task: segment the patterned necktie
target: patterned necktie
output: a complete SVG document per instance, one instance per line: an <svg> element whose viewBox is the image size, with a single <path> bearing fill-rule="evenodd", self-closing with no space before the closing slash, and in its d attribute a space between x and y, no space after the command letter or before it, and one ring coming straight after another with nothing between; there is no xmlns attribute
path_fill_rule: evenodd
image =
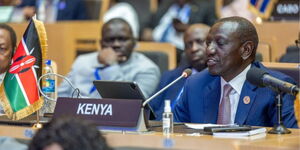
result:
<svg viewBox="0 0 300 150"><path fill-rule="evenodd" d="M217 124L230 124L231 118L231 106L230 101L229 94L232 89L232 88L229 84L225 84L227 85L224 85L223 92L223 96L221 102L220 106L219 104L219 108Z"/></svg>

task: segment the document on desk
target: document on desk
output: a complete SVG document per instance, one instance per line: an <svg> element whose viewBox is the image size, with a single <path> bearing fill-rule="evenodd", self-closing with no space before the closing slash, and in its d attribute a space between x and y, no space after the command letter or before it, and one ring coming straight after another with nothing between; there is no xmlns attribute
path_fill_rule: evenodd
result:
<svg viewBox="0 0 300 150"><path fill-rule="evenodd" d="M187 128L198 129L204 129L204 127L214 127L225 126L229 126L227 125L213 124L201 124L189 123L185 123L185 126L189 127Z"/></svg>
<svg viewBox="0 0 300 150"><path fill-rule="evenodd" d="M243 137L256 135L261 134L265 134L267 130L265 129L267 128L254 128L249 131L245 131L231 132L213 132L213 136L216 137Z"/></svg>

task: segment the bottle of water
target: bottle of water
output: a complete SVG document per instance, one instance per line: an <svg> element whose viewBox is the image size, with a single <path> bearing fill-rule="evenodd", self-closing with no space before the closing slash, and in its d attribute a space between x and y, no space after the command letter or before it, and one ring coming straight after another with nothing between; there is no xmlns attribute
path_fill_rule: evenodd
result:
<svg viewBox="0 0 300 150"><path fill-rule="evenodd" d="M53 75L47 75L43 77L42 82L42 89L43 93L48 97L44 97L44 104L40 112L42 113L40 114L49 113L53 113L55 105L55 101L52 100L56 100L55 97L55 89L56 91L55 84L55 79ZM44 71L45 74L49 73L53 73L53 70L51 66L51 60L46 60Z"/></svg>
<svg viewBox="0 0 300 150"><path fill-rule="evenodd" d="M165 104L164 111L162 118L163 122L163 135L168 136L173 133L173 113L171 111L170 100L165 100Z"/></svg>

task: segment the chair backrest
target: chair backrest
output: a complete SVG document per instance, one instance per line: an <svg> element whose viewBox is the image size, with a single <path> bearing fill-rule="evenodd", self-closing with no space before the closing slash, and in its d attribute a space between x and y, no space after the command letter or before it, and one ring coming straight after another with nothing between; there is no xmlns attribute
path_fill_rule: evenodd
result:
<svg viewBox="0 0 300 150"><path fill-rule="evenodd" d="M262 58L263 62L270 62L271 60L271 48L269 44L263 43L259 43L258 45L257 52L261 54L262 56Z"/></svg>
<svg viewBox="0 0 300 150"><path fill-rule="evenodd" d="M88 19L93 20L98 20L100 16L100 13L102 5L102 1L100 0L84 0L85 4L87 8L86 11L87 11Z"/></svg>
<svg viewBox="0 0 300 150"><path fill-rule="evenodd" d="M170 70L176 68L176 50L175 46L172 45L168 43L164 43L150 42L138 42L136 48L137 51L159 51L164 53L167 54L168 58L168 69Z"/></svg>
<svg viewBox="0 0 300 150"><path fill-rule="evenodd" d="M274 70L279 71L287 75L288 75L293 78L296 82L298 86L300 85L299 82L300 81L299 78L300 72L299 74L300 70L300 64L298 63L285 63L269 62L262 62L266 67Z"/></svg>
<svg viewBox="0 0 300 150"><path fill-rule="evenodd" d="M166 53L158 51L140 51L140 53L144 54L146 56L154 62L159 68L161 73L162 73L168 70L169 63L168 60L168 55Z"/></svg>

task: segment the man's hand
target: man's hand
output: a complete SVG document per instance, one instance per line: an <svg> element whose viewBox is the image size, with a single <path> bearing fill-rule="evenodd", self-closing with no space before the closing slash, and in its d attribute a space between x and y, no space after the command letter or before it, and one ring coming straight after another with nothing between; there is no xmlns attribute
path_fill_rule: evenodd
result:
<svg viewBox="0 0 300 150"><path fill-rule="evenodd" d="M121 56L120 53L114 51L111 47L106 47L108 48L104 48L101 50L99 50L98 61L102 64L110 66L109 65L117 64L117 63L126 61L128 59L124 56Z"/></svg>
<svg viewBox="0 0 300 150"><path fill-rule="evenodd" d="M185 32L186 30L189 26L190 25L182 23L179 19L175 18L173 20L173 25L174 29L178 32Z"/></svg>

